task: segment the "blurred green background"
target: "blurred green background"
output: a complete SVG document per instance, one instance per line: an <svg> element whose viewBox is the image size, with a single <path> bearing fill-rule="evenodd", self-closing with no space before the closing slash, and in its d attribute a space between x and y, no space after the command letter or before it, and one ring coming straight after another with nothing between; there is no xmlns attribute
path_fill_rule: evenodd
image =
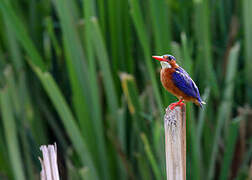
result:
<svg viewBox="0 0 252 180"><path fill-rule="evenodd" d="M202 110L191 103L187 103L187 179L247 179L252 178L251 158L252 154L252 109L252 18L252 0L112 0L0 0L0 7L0 170L0 179L38 179L41 170L38 158L41 154L39 147L43 144L57 143L61 179L102 179L106 180L121 179L155 179L160 180L166 178L165 163L163 117L165 108L176 99L162 88L159 77L160 64L150 57L154 55L173 54L181 66L192 76L199 88L203 98L207 103Z"/></svg>

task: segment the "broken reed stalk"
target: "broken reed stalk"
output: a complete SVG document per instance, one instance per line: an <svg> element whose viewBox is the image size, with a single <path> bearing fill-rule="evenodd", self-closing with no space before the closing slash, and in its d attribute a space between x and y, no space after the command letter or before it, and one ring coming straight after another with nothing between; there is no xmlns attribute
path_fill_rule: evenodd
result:
<svg viewBox="0 0 252 180"><path fill-rule="evenodd" d="M43 159L39 158L41 165L42 169L40 175L40 179L43 180L59 180L59 174L57 162L57 148L56 143L53 145L42 145L40 148L41 152L42 150Z"/></svg>
<svg viewBox="0 0 252 180"><path fill-rule="evenodd" d="M166 109L166 113L164 117L165 136L165 140L166 162L166 166L167 180L185 180L186 178L186 108L184 104L182 107L178 106L171 110L168 108Z"/></svg>

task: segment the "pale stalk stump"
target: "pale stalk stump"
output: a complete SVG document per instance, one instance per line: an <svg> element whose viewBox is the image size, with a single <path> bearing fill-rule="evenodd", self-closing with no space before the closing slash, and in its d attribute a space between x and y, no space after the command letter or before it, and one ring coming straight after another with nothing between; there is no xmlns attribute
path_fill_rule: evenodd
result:
<svg viewBox="0 0 252 180"><path fill-rule="evenodd" d="M185 180L186 178L186 107L185 105L181 106L183 107L177 106L172 110L169 109L169 106L166 110L166 113L164 117L165 137L166 162L166 166L167 180Z"/></svg>
<svg viewBox="0 0 252 180"><path fill-rule="evenodd" d="M40 178L42 180L60 180L58 168L57 159L57 148L56 143L53 145L42 145L40 148L41 152L42 150L43 159L39 158L41 165L42 171L41 169Z"/></svg>

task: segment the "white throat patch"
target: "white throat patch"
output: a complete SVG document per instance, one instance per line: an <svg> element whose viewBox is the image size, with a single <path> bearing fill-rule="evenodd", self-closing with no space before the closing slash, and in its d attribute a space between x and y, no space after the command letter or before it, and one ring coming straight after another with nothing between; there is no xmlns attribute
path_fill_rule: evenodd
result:
<svg viewBox="0 0 252 180"><path fill-rule="evenodd" d="M162 69L167 68L171 68L171 66L168 62L162 61L160 62Z"/></svg>

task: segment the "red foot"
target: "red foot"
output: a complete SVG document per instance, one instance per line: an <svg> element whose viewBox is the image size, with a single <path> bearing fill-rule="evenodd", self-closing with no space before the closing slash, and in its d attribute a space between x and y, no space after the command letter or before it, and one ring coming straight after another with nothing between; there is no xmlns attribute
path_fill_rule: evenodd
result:
<svg viewBox="0 0 252 180"><path fill-rule="evenodd" d="M183 107L181 106L185 105L185 102L184 104L182 99L178 101L178 102L170 104L169 107L172 111L176 106L178 106Z"/></svg>

